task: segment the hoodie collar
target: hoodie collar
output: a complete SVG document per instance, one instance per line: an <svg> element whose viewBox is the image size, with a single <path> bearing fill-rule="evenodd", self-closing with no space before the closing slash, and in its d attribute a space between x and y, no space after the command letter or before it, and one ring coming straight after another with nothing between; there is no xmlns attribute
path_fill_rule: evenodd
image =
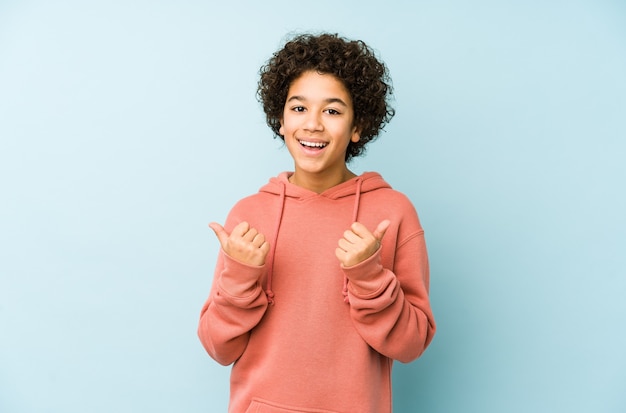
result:
<svg viewBox="0 0 626 413"><path fill-rule="evenodd" d="M337 199L355 195L358 189L363 193L382 188L390 188L390 185L384 181L381 175L375 172L366 172L328 189L320 194L289 182L289 178L294 172L283 172L276 177L271 178L269 182L260 189L260 192L265 192L277 195L280 195L284 185L286 198L292 198L303 199L317 197L325 197L331 199Z"/></svg>

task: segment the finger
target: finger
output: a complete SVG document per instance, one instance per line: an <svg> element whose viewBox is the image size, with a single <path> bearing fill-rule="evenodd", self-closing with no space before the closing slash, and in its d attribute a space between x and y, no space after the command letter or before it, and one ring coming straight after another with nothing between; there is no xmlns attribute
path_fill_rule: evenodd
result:
<svg viewBox="0 0 626 413"><path fill-rule="evenodd" d="M252 242L258 233L258 231L254 228L249 228L249 230L244 234L242 238L247 241L250 242Z"/></svg>
<svg viewBox="0 0 626 413"><path fill-rule="evenodd" d="M268 254L270 250L270 246L268 242L263 242L263 243L259 248L262 252L264 256L264 258Z"/></svg>
<svg viewBox="0 0 626 413"><path fill-rule="evenodd" d="M343 235L343 239L347 240L348 241L353 244L359 242L362 238L353 231L351 230L346 230Z"/></svg>
<svg viewBox="0 0 626 413"><path fill-rule="evenodd" d="M259 233L257 233L255 237L252 240L252 244L256 247L260 248L265 242L265 238L263 234Z"/></svg>
<svg viewBox="0 0 626 413"><path fill-rule="evenodd" d="M382 240L383 237L390 225L390 220L383 220L382 222L378 224L377 228L374 230L373 234L374 236L378 241Z"/></svg>
<svg viewBox="0 0 626 413"><path fill-rule="evenodd" d="M361 238L365 238L372 235L370 231L367 228L367 227L359 222L354 222L351 226L351 231L359 237Z"/></svg>
<svg viewBox="0 0 626 413"><path fill-rule="evenodd" d="M214 232L218 239L221 245L223 246L225 245L227 241L229 236L228 234L225 230L220 224L213 222L209 224L209 226Z"/></svg>
<svg viewBox="0 0 626 413"><path fill-rule="evenodd" d="M245 221L242 221L234 227L232 233L231 231L231 235L239 237L243 237L248 231L250 227L249 223Z"/></svg>
<svg viewBox="0 0 626 413"><path fill-rule="evenodd" d="M346 252L350 251L353 247L353 244L342 238L338 242L338 248L345 252Z"/></svg>

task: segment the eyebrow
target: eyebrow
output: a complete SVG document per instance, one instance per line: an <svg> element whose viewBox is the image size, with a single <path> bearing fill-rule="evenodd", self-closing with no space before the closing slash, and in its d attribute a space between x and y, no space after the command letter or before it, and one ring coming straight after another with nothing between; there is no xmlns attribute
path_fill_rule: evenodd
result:
<svg viewBox="0 0 626 413"><path fill-rule="evenodd" d="M340 104L346 107L348 107L348 106L342 99L338 98L328 98L323 100L325 104L336 103ZM306 102L307 100L304 96L294 95L287 99L287 103L288 102L295 100Z"/></svg>

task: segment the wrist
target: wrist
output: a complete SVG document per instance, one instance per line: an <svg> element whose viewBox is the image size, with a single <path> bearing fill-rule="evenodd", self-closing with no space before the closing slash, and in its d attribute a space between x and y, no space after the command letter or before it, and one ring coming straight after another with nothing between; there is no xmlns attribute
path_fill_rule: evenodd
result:
<svg viewBox="0 0 626 413"><path fill-rule="evenodd" d="M255 266L239 261L225 253L224 268L219 278L218 283L221 290L232 297L245 297L255 293L256 289L260 288L259 284L259 280L264 270L264 265Z"/></svg>
<svg viewBox="0 0 626 413"><path fill-rule="evenodd" d="M348 267L343 267L343 270L349 281L349 289L358 295L368 295L379 290L383 282L382 277L383 273L384 273L380 258L380 249L371 256L358 264Z"/></svg>

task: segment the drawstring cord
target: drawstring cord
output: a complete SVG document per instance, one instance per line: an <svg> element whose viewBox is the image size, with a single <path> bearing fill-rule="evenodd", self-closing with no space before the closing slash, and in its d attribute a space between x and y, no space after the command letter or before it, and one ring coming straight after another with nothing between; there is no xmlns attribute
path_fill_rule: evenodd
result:
<svg viewBox="0 0 626 413"><path fill-rule="evenodd" d="M274 294L272 288L272 279L276 246L285 206L286 198L286 185L284 182L280 182L280 204L272 242L270 246L270 258L268 262L268 268L265 293L270 305L274 305ZM354 206L352 216L352 223L357 222L358 218L362 188L363 178L359 176L356 181L356 193ZM348 278L344 273L343 280L343 285L342 292L345 303L349 303L348 290Z"/></svg>
<svg viewBox="0 0 626 413"><path fill-rule="evenodd" d="M357 222L361 195L363 178L359 176L356 181L356 194L355 201L352 218L352 223ZM348 278L344 273L343 280L343 287L342 292L344 299L344 303L349 303L348 290Z"/></svg>
<svg viewBox="0 0 626 413"><path fill-rule="evenodd" d="M274 294L272 290L272 279L274 260L278 235L282 219L284 209L286 194L286 186L284 182L281 182L280 200L279 213L274 232L274 236L272 242L270 246L271 250L270 255L270 259L268 263L268 268L266 284L266 288L265 292L270 305L274 304Z"/></svg>

